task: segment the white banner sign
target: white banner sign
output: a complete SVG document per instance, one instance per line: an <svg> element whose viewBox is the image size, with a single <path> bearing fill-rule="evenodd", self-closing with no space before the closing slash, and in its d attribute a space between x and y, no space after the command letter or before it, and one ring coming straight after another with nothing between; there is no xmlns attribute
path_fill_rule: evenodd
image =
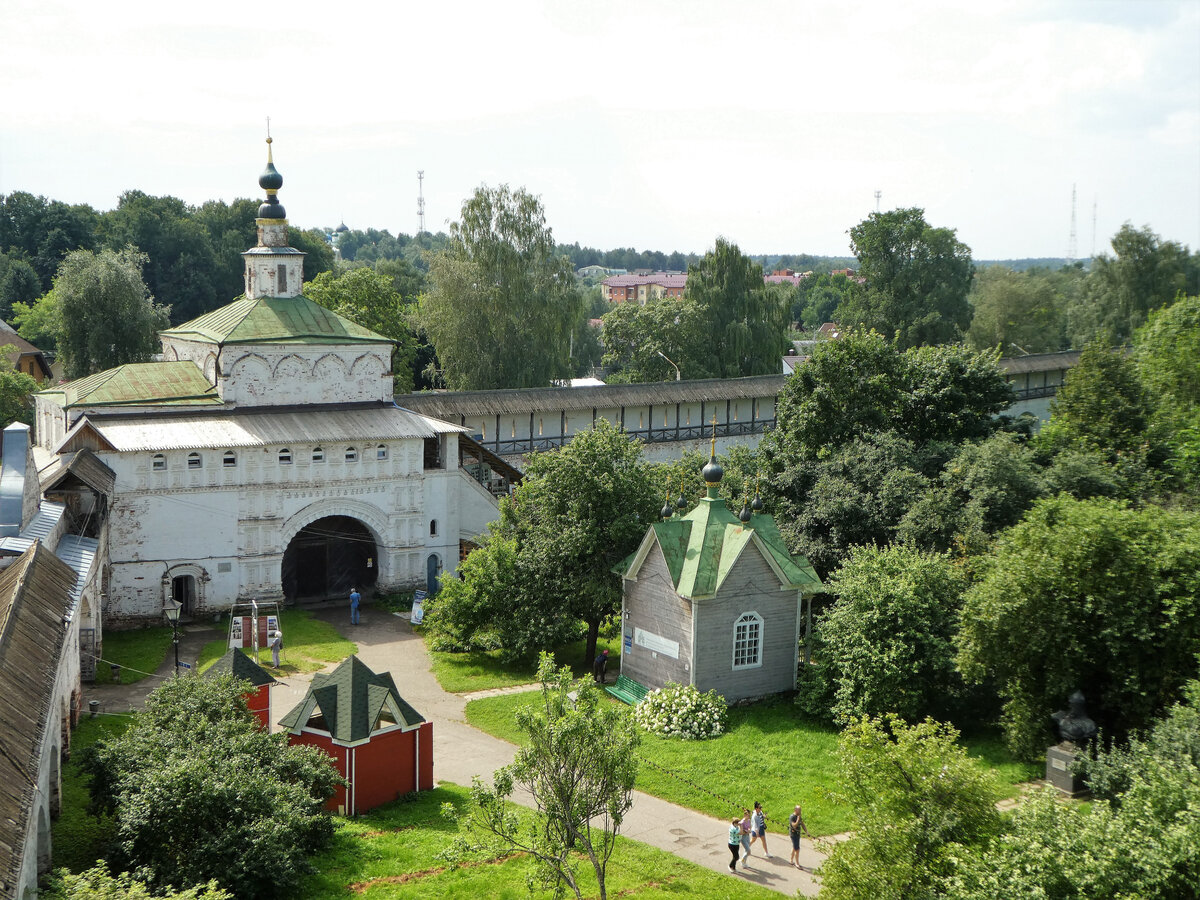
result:
<svg viewBox="0 0 1200 900"><path fill-rule="evenodd" d="M679 659L679 646L677 642L635 627L634 632L634 643L639 646L655 652L661 653L675 659Z"/></svg>

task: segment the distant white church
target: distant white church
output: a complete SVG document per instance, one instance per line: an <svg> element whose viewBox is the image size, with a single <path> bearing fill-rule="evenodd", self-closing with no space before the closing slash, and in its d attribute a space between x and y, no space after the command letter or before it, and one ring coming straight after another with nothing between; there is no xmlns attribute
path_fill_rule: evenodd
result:
<svg viewBox="0 0 1200 900"><path fill-rule="evenodd" d="M125 365L36 394L36 464L43 472L75 471L80 477L75 518L96 514L102 576L100 591L105 624L160 618L166 599L181 601L186 616L215 613L245 599L300 601L348 595L351 589L433 587L441 573L454 571L463 549L498 515L494 494L516 472L465 436L465 428L399 408L392 399L391 341L325 309L301 294L303 253L288 246L286 212L277 199L282 182L268 149L268 165L258 181L268 196L257 212L258 245L245 252L245 296L222 308L161 333L162 362Z"/></svg>

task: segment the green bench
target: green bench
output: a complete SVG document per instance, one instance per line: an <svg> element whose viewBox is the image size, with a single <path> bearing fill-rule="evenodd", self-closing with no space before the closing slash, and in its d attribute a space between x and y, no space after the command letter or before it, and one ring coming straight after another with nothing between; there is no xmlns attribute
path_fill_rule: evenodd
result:
<svg viewBox="0 0 1200 900"><path fill-rule="evenodd" d="M649 691L647 687L634 680L621 674L614 685L606 686L605 690L614 697L630 705L635 705L643 699Z"/></svg>

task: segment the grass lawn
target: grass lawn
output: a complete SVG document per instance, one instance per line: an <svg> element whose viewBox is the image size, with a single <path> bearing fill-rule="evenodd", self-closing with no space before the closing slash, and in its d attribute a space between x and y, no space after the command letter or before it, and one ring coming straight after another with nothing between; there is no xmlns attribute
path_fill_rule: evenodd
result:
<svg viewBox="0 0 1200 900"><path fill-rule="evenodd" d="M107 817L97 818L87 812L90 796L87 777L78 767L79 752L84 748L107 736L121 734L132 720L129 716L102 715L95 718L85 717L81 719L71 738L71 760L63 767L61 777L61 813L52 823L51 841L53 868L64 867L76 873L89 869L104 852L111 833L111 820Z"/></svg>
<svg viewBox="0 0 1200 900"><path fill-rule="evenodd" d="M340 662L349 656L358 652L358 645L342 637L332 624L314 618L308 610L288 609L280 613L280 628L283 633L284 648L281 654L280 674L289 674L313 672L324 668L326 664ZM202 649L198 661L198 670L203 672L224 655L228 647L225 637L207 643ZM259 663L269 668L272 658L269 648L261 648L259 652ZM229 622L227 616L222 619L220 628L224 634L228 634Z"/></svg>
<svg viewBox="0 0 1200 900"><path fill-rule="evenodd" d="M110 663L121 664L120 683L129 684L139 681L153 673L166 657L171 648L172 629L166 625L127 631L105 630L103 637L103 659L96 664L96 684L112 684Z"/></svg>
<svg viewBox="0 0 1200 900"><path fill-rule="evenodd" d="M430 651L431 669L442 688L450 693L462 693L527 684L536 680L537 661L518 666L501 662L498 651L459 653ZM586 641L582 639L557 648L552 652L558 665L569 665L577 678L591 674L591 660L583 660ZM620 637L610 639L600 638L597 644L597 653L606 648L610 650L609 674L619 670Z"/></svg>
<svg viewBox="0 0 1200 900"><path fill-rule="evenodd" d="M455 840L458 826L440 816L440 806L448 802L461 809L469 800L468 789L444 783L435 790L379 808L356 819L337 819L337 831L331 847L311 860L318 871L303 882L296 894L310 900L339 900L353 894L369 898L488 898L492 900L526 900L530 895L524 879L530 863L521 858L476 858L453 870L436 856ZM772 898L779 894L725 874L710 871L662 851L620 838L608 868L607 886L608 896L628 895L640 898L692 897L715 898ZM585 875L584 896L595 896L598 892L588 860L580 858L580 871Z"/></svg>
<svg viewBox="0 0 1200 900"><path fill-rule="evenodd" d="M769 832L782 832L794 803L803 804L806 824L815 837L849 830L852 810L831 804L824 792L835 787L837 731L803 718L791 701L780 699L729 709L729 730L719 738L706 741L684 741L643 734L637 790L719 818L730 818L738 807L760 801L769 819ZM474 700L466 705L466 718L471 725L513 743L523 742L512 718L516 707L534 702L530 695L515 694ZM1015 762L998 739L964 740L970 754L980 758L995 774L997 799L1016 794L1016 784L1038 776L1038 769ZM787 836L779 834L781 847Z"/></svg>

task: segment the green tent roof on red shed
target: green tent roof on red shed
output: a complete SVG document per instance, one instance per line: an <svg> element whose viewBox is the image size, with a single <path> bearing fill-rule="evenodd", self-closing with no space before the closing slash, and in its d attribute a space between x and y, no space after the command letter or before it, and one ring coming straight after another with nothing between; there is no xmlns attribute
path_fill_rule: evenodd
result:
<svg viewBox="0 0 1200 900"><path fill-rule="evenodd" d="M331 672L316 674L304 699L280 720L279 724L295 734L306 726L329 733L337 743L352 744L366 740L377 730L393 723L408 728L425 721L424 717L401 698L390 673L375 673L353 654Z"/></svg>

